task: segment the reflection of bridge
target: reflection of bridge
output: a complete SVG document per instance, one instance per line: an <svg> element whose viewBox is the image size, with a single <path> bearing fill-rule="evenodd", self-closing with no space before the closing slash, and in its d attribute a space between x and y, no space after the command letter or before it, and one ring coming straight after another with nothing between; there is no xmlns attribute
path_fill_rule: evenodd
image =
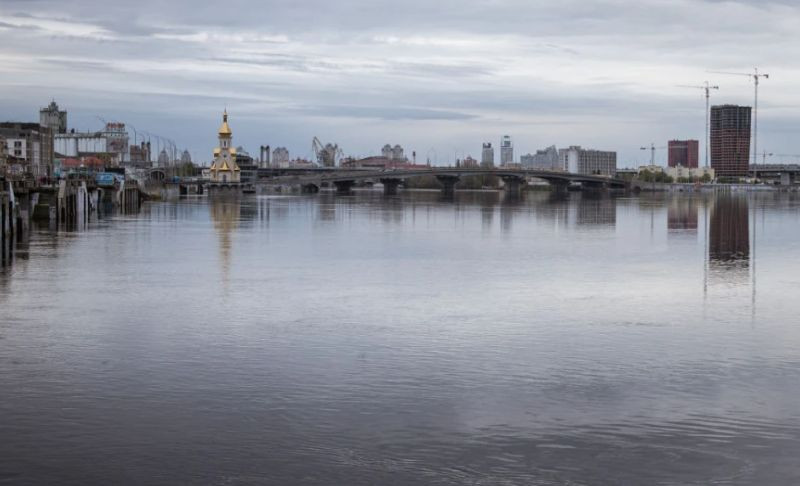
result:
<svg viewBox="0 0 800 486"><path fill-rule="evenodd" d="M499 168L468 168L432 167L421 169L372 170L331 170L278 177L272 181L298 184L307 192L316 192L324 183L333 184L339 193L347 193L359 181L373 181L383 183L385 194L396 194L398 186L407 179L419 177L432 176L439 181L445 194L452 194L461 177L474 176L494 176L500 178L509 192L517 192L530 177L543 180L560 189L564 189L571 184L579 184L586 188L627 188L627 181L600 175L589 175L547 170Z"/></svg>

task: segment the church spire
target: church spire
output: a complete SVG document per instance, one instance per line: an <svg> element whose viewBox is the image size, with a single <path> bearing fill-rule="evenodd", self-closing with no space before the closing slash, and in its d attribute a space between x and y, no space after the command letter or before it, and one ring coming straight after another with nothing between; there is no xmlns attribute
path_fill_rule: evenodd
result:
<svg viewBox="0 0 800 486"><path fill-rule="evenodd" d="M228 136L232 135L232 132L228 124L228 118L227 109L225 109L223 115L223 122L219 130L219 135L222 136Z"/></svg>

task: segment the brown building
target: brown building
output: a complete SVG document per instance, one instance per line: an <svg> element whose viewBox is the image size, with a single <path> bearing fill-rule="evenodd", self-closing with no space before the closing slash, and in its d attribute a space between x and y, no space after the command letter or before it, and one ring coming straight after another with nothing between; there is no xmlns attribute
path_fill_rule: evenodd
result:
<svg viewBox="0 0 800 486"><path fill-rule="evenodd" d="M680 166L688 168L698 168L699 141L695 140L672 140L668 142L668 167L675 167Z"/></svg>
<svg viewBox="0 0 800 486"><path fill-rule="evenodd" d="M747 175L749 167L749 161L751 126L751 108L746 106L729 105L711 106L710 123L710 131L711 165L717 177L743 177Z"/></svg>

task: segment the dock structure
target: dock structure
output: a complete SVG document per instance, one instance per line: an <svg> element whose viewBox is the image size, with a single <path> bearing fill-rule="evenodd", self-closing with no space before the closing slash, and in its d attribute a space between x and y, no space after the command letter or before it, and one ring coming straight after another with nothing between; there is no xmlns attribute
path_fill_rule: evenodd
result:
<svg viewBox="0 0 800 486"><path fill-rule="evenodd" d="M93 213L102 212L101 208L113 208L124 213L131 213L139 210L142 199L142 194L136 180L127 180L107 186L99 186L93 178L61 179L53 185L37 185L31 180L26 179L7 181L0 179L0 260L4 266L11 262L16 243L22 240L27 233L32 221L54 223L56 227L74 228L87 223Z"/></svg>
<svg viewBox="0 0 800 486"><path fill-rule="evenodd" d="M3 183L0 187L0 264L5 265L9 262L13 251L16 223L16 214L13 195L13 191L11 191L8 183Z"/></svg>

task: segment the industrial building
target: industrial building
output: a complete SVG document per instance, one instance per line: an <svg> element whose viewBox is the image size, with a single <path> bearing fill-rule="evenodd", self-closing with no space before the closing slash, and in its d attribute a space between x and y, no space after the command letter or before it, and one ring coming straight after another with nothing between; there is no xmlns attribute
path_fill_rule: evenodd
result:
<svg viewBox="0 0 800 486"><path fill-rule="evenodd" d="M392 146L389 144L385 144L381 150L381 156L391 161L401 161L405 162L407 159L404 154L404 149L398 144Z"/></svg>
<svg viewBox="0 0 800 486"><path fill-rule="evenodd" d="M40 126L49 128L53 134L63 134L67 132L67 112L60 110L56 102L52 100L49 106L40 110Z"/></svg>
<svg viewBox="0 0 800 486"><path fill-rule="evenodd" d="M140 145L132 145L129 149L129 164L134 167L142 168L151 167L151 143L142 141Z"/></svg>
<svg viewBox="0 0 800 486"><path fill-rule="evenodd" d="M571 146L568 148L559 150L558 153L560 167L567 172L582 174L603 175L616 176L616 162L617 156L616 152L610 151L603 151L591 149L584 149L579 146Z"/></svg>
<svg viewBox="0 0 800 486"><path fill-rule="evenodd" d="M487 168L494 167L494 149L489 141L482 144L481 166Z"/></svg>
<svg viewBox="0 0 800 486"><path fill-rule="evenodd" d="M744 177L748 175L749 162L751 127L751 107L734 105L711 106L710 121L710 132L711 166L715 171L716 177Z"/></svg>
<svg viewBox="0 0 800 486"><path fill-rule="evenodd" d="M94 132L76 132L72 130L68 132L54 134L54 152L63 157L79 157L87 155L94 155L106 159L112 165L121 165L129 160L129 138L124 123L108 122L103 130Z"/></svg>
<svg viewBox="0 0 800 486"><path fill-rule="evenodd" d="M676 167L680 166L686 168L697 168L699 157L699 142L696 140L670 140L668 143L668 167Z"/></svg>

